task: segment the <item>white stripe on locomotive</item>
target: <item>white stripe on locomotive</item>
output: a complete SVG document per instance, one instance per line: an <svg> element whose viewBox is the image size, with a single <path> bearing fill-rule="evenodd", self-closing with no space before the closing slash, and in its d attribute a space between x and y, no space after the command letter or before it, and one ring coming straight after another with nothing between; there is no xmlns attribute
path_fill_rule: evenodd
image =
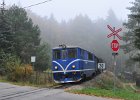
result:
<svg viewBox="0 0 140 100"><path fill-rule="evenodd" d="M56 61L52 61L57 64L61 67L63 71L66 71L71 64L77 61L81 61L79 60L83 61L88 62L95 62L93 61L87 60L77 59L73 61L68 64L65 69L63 68L61 64Z"/></svg>
<svg viewBox="0 0 140 100"><path fill-rule="evenodd" d="M57 73L64 72L62 73L71 72L78 72L85 71L96 70L94 69L84 69L82 70L72 70L60 71L52 71L53 73Z"/></svg>

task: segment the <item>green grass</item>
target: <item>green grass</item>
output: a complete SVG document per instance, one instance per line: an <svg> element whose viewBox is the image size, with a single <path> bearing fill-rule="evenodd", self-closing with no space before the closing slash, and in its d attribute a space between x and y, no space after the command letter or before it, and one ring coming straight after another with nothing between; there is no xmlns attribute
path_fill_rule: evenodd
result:
<svg viewBox="0 0 140 100"><path fill-rule="evenodd" d="M68 90L68 92L70 92L78 94L95 95L94 96L104 97L117 98L127 100L140 100L140 94L136 93L132 91L130 91L123 89L116 89L115 92L112 90L108 90L97 88L83 88L85 89L77 90Z"/></svg>
<svg viewBox="0 0 140 100"><path fill-rule="evenodd" d="M135 85L134 86L135 88L139 90L140 90L140 87L139 87Z"/></svg>
<svg viewBox="0 0 140 100"><path fill-rule="evenodd" d="M133 93L134 89L129 85L125 85L125 89L128 91L132 91Z"/></svg>

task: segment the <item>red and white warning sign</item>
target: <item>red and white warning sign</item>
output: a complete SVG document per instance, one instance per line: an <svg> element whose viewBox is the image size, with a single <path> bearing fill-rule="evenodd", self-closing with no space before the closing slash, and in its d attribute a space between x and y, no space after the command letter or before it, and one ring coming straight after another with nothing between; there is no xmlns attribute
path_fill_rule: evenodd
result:
<svg viewBox="0 0 140 100"><path fill-rule="evenodd" d="M110 33L107 37L109 38L113 36L114 36L114 41L113 39L111 43L111 48L113 52L117 53L118 52L120 47L119 43L115 38L116 37L118 37L121 41L122 39L121 35L120 37L118 33L123 30L121 29L123 28L120 28L116 30L115 31L115 27L113 28L109 25L107 25L108 29L113 33Z"/></svg>
<svg viewBox="0 0 140 100"><path fill-rule="evenodd" d="M120 28L116 30L115 31L115 27L114 30L111 26L107 25L107 26L110 30L112 33L111 33L106 37L110 38L112 36L117 36L121 41L122 39L122 37L117 34L121 31L122 31L122 28Z"/></svg>
<svg viewBox="0 0 140 100"><path fill-rule="evenodd" d="M111 47L113 51L114 52L118 52L118 51L120 47L119 42L117 40L113 40L111 43Z"/></svg>

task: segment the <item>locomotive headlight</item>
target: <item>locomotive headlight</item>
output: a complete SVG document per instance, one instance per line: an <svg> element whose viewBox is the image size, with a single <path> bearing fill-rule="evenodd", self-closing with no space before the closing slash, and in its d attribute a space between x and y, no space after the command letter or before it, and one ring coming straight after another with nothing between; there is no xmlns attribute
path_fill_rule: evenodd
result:
<svg viewBox="0 0 140 100"><path fill-rule="evenodd" d="M76 66L74 65L72 66L73 70Z"/></svg>
<svg viewBox="0 0 140 100"><path fill-rule="evenodd" d="M57 65L56 67L55 65L55 69L58 69Z"/></svg>

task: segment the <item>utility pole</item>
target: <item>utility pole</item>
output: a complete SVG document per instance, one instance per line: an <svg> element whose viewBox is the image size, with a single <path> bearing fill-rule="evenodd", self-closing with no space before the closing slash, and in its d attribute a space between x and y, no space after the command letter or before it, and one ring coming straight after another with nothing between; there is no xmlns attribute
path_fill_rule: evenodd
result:
<svg viewBox="0 0 140 100"><path fill-rule="evenodd" d="M2 5L1 3L2 7L1 5L1 11L2 15L4 15L5 9L5 0L3 0Z"/></svg>

